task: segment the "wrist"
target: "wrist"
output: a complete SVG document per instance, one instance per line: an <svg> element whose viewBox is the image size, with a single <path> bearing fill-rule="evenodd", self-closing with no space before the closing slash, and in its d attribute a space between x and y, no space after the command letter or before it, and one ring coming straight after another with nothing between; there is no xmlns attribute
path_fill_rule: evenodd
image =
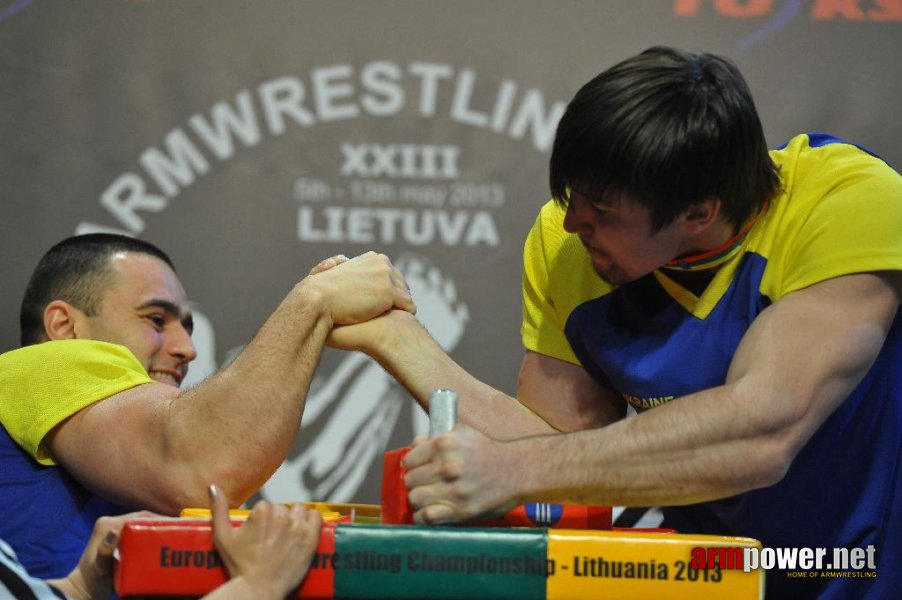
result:
<svg viewBox="0 0 902 600"><path fill-rule="evenodd" d="M330 330L334 326L331 310L331 306L324 291L315 282L312 277L308 277L295 285L289 297L295 307L302 311L310 314L319 322L326 324Z"/></svg>
<svg viewBox="0 0 902 600"><path fill-rule="evenodd" d="M530 456L535 445L525 441L530 439L535 442L536 438L525 438L498 442L501 472L511 473L517 475L507 479L507 487L505 491L511 507L541 498L541 494L543 489L541 473L536 473L538 467L545 462L541 456L537 459L525 459Z"/></svg>
<svg viewBox="0 0 902 600"><path fill-rule="evenodd" d="M405 311L397 309L393 309L370 321L349 327L356 328L362 328L355 337L352 347L346 348L361 351L380 363L390 373L394 372L398 362L406 362L404 353L414 347L415 341L408 333L410 325L405 322L408 318L415 321L414 317Z"/></svg>

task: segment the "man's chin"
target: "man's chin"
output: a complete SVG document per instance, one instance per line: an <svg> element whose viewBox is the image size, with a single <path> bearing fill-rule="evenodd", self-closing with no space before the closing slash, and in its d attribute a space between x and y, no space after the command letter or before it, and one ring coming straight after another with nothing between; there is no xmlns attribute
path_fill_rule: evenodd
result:
<svg viewBox="0 0 902 600"><path fill-rule="evenodd" d="M151 373L150 376L153 381L167 385L178 388L180 387L180 380L178 380L174 377L168 374L158 373Z"/></svg>
<svg viewBox="0 0 902 600"><path fill-rule="evenodd" d="M620 286L630 282L634 279L630 277L625 273L619 269L613 268L603 268L593 265L596 273L601 280L610 285L615 286Z"/></svg>

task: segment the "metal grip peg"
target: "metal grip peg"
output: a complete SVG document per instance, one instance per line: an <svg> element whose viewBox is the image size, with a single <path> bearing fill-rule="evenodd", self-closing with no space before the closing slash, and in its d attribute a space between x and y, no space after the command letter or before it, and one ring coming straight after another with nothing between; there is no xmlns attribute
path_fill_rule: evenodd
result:
<svg viewBox="0 0 902 600"><path fill-rule="evenodd" d="M457 407L458 395L453 391L449 389L437 389L431 394L429 405L429 438L432 439L444 433L452 431L457 423Z"/></svg>

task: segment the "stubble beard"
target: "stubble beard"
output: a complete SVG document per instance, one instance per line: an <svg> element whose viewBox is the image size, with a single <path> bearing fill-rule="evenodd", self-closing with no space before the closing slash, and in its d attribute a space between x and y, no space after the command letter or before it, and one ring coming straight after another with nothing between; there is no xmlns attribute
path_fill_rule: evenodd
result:
<svg viewBox="0 0 902 600"><path fill-rule="evenodd" d="M606 283L613 286L621 286L633 280L621 269L616 264L612 264L604 269L593 263L593 268L599 278Z"/></svg>

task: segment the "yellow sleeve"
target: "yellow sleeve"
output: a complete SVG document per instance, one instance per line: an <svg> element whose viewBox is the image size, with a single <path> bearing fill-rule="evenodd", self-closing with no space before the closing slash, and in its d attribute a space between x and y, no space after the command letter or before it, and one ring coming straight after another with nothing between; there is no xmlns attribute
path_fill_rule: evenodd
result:
<svg viewBox="0 0 902 600"><path fill-rule="evenodd" d="M92 340L59 340L24 347L0 355L0 421L14 440L40 463L46 465L56 464L43 445L44 437L52 428L80 410L98 401L130 388L152 381L141 364L126 347Z"/></svg>
<svg viewBox="0 0 902 600"><path fill-rule="evenodd" d="M813 151L809 160L822 161L819 168L802 169L807 175L804 180L795 182L801 196L813 193L813 199L803 199L801 203L815 202L792 238L786 253L780 295L803 288L831 278L853 273L887 270L902 270L902 177L883 162L848 144L833 144Z"/></svg>
<svg viewBox="0 0 902 600"><path fill-rule="evenodd" d="M566 233L563 228L563 221L566 209L552 200L542 208L525 242L522 291L523 313L521 336L526 349L569 362L576 365L582 364L575 355L565 334L566 321L573 309L581 303L601 294L604 285L594 272L584 249L576 236Z"/></svg>

